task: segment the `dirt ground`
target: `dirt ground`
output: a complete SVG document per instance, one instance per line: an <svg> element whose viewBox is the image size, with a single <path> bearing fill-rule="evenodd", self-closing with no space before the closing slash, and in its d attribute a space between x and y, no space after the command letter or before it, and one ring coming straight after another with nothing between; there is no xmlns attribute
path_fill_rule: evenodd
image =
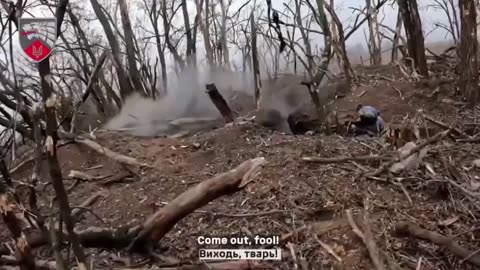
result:
<svg viewBox="0 0 480 270"><path fill-rule="evenodd" d="M415 171L394 176L383 173L372 179L363 178L361 173L373 171L382 165L380 161L350 161L322 164L305 162L302 157L321 157L328 158L374 154L392 156L395 151L386 145L384 139L347 138L336 135L303 135L287 136L247 123L236 123L230 126L189 137L177 139L154 138L150 139L139 139L116 133L97 132L97 142L110 149L150 164L154 167L135 172L84 146L72 143L58 148L63 176L68 176L71 170L86 172L103 179L88 181L76 181L66 178L65 182L73 206L80 204L93 194L101 191L104 196L91 207L93 214L86 212L77 226L84 228L92 226L117 228L129 224L138 224L180 194L201 181L234 168L242 162L255 157L264 157L267 162L259 177L239 192L219 198L181 220L161 241L161 258L177 261L180 265L198 262L198 245L195 237L203 235L255 234L284 236L306 225L312 226L300 231L281 244L282 261L259 262L266 269L374 269L365 245L355 234L345 217L346 210L351 210L362 230L366 227L361 221L367 197L369 202L369 222L382 259L389 264L388 269L415 269L421 257L421 269L475 269L466 262L462 262L446 248L427 241L394 235L393 230L398 222L409 222L450 237L469 250L475 251L479 245L478 217L479 213L478 203L455 188L445 184L446 177L452 178L439 156L444 156L465 177L473 183L478 180L476 168L470 169L472 161L479 157L480 149L476 143L455 143L449 139L430 147L425 162L441 177L429 178L428 170L424 165ZM473 119L472 112L462 109L448 96L426 97L434 90L417 88L414 82L405 79L395 66L359 72L362 84L344 99L339 101L337 107L341 118L353 113L358 103L373 105L382 110L382 117L389 123L399 122L406 115L412 116L419 108L441 122L450 123L459 119L466 123ZM130 257L123 250L113 254L109 250L87 249L89 256L98 268L119 267L132 267L142 262L143 269L165 264L162 260L152 263L139 256ZM15 181L28 182L34 162L28 162L13 174ZM42 185L52 195L52 190L46 170L42 170ZM52 258L51 252L47 248L38 250L41 257ZM6 230L1 230L4 241L8 241Z"/></svg>

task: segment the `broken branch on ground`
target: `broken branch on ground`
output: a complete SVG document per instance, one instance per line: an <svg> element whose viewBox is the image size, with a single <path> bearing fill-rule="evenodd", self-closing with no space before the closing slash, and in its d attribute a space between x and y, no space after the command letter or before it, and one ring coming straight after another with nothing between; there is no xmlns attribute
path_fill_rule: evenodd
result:
<svg viewBox="0 0 480 270"><path fill-rule="evenodd" d="M411 236L419 239L426 240L438 245L442 246L461 259L477 267L480 267L480 255L476 254L475 251L469 250L461 246L455 241L451 238L445 236L436 232L430 231L422 228L417 225L408 223L398 223L395 228L395 233L401 236Z"/></svg>

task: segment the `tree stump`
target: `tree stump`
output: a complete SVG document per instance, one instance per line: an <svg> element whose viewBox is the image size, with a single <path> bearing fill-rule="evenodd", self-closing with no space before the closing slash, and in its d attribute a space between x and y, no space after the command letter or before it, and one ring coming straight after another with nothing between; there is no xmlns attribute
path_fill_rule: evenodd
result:
<svg viewBox="0 0 480 270"><path fill-rule="evenodd" d="M209 96L212 101L221 114L225 120L226 123L230 123L234 121L234 119L233 114L227 103L223 97L219 92L215 84L211 83L212 84L206 84L206 92Z"/></svg>

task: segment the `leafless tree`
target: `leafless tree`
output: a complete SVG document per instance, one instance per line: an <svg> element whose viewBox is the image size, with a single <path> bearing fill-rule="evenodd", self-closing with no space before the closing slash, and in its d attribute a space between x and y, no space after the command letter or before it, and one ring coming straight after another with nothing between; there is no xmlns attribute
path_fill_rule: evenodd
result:
<svg viewBox="0 0 480 270"><path fill-rule="evenodd" d="M436 26L441 28L447 31L452 37L454 43L458 43L457 42L460 36L460 25L457 14L458 10L454 0L432 0L435 2L431 6L434 8L442 10L447 18L448 22L448 25L438 22L435 23Z"/></svg>
<svg viewBox="0 0 480 270"><path fill-rule="evenodd" d="M100 3L96 0L90 0L91 4L94 11L104 30L112 52L112 59L114 63L119 82L120 93L123 99L135 92L126 72L122 64L121 51L119 43L113 31L110 23Z"/></svg>
<svg viewBox="0 0 480 270"><path fill-rule="evenodd" d="M368 18L369 37L368 42L370 54L370 60L372 65L378 65L382 63L381 52L381 43L379 31L379 25L377 19L377 12L372 5L372 0L366 0L366 13L370 15Z"/></svg>
<svg viewBox="0 0 480 270"><path fill-rule="evenodd" d="M459 0L461 24L461 33L460 44L458 48L460 57L458 65L459 76L458 77L458 84L460 89L470 104L475 105L478 101L480 96L479 93L478 81L479 77L478 72L478 49L477 30L476 17L477 19L475 0Z"/></svg>
<svg viewBox="0 0 480 270"><path fill-rule="evenodd" d="M126 0L119 0L121 19L123 27L123 30L125 38L129 74L136 92L140 92L146 94L146 91L144 91L142 82L139 70L138 71L137 63L135 55L135 46L134 42L135 38L133 34L133 30L130 21L129 15L128 13L129 11Z"/></svg>
<svg viewBox="0 0 480 270"><path fill-rule="evenodd" d="M253 13L250 16L251 35L252 45L252 62L254 78L255 88L255 101L258 108L258 104L260 97L260 93L262 86L260 76L260 71L258 59L257 44L257 30Z"/></svg>
<svg viewBox="0 0 480 270"><path fill-rule="evenodd" d="M398 60L399 43L401 36L401 31L403 22L402 21L402 14L399 9L397 19L394 36L392 42L392 48L391 61L393 62Z"/></svg>
<svg viewBox="0 0 480 270"><path fill-rule="evenodd" d="M428 68L425 55L425 47L423 34L422 29L422 25L420 17L418 10L417 0L398 0L399 9L402 15L402 18L404 25L407 38L409 58L410 56L412 58L415 65L421 75L427 77L429 76Z"/></svg>
<svg viewBox="0 0 480 270"><path fill-rule="evenodd" d="M153 35L155 39L155 45L158 56L160 63L162 83L165 92L167 89L168 82L167 75L167 71L165 55L165 43L162 39L162 36L160 32L159 25L159 20L161 15L161 11L158 4L158 0L151 0L151 2L144 0L143 4L153 29Z"/></svg>
<svg viewBox="0 0 480 270"><path fill-rule="evenodd" d="M224 0L219 0L219 2L221 9L221 24L220 22L221 28L220 32L221 38L221 51L223 55L224 63L224 67L228 70L230 70L230 61L229 50L227 40L227 7L225 4Z"/></svg>

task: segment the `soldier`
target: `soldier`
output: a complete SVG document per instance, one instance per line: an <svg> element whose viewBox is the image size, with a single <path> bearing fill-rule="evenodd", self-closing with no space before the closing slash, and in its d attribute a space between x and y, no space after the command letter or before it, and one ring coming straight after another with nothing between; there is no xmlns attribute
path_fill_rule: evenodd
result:
<svg viewBox="0 0 480 270"><path fill-rule="evenodd" d="M352 123L352 130L355 135L363 135L376 136L382 133L385 127L385 122L380 116L380 112L375 108L371 106L365 106L360 103L357 107L357 112L360 120Z"/></svg>

